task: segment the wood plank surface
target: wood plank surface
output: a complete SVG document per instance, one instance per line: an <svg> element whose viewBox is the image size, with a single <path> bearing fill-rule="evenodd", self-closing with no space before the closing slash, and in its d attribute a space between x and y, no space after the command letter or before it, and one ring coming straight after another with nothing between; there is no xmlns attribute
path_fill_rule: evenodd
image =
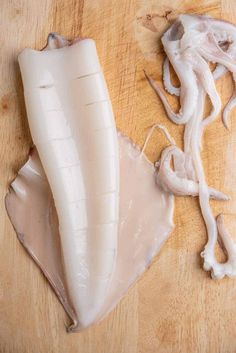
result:
<svg viewBox="0 0 236 353"><path fill-rule="evenodd" d="M226 279L214 282L201 268L200 252L206 241L206 233L196 198L176 198L175 230L151 267L111 314L98 325L78 334L67 334L65 329L68 319L46 280L19 243L5 212L4 197L10 182L26 159L31 142L24 105L17 56L24 47L43 48L49 32L56 31L68 37L85 36L95 38L109 88L118 127L141 146L144 141L148 127L159 121L166 125L178 143L182 145L183 128L174 125L168 121L161 104L145 80L143 73L144 68L160 81L163 55L159 39L172 20L180 13L204 13L236 23L236 2L232 0L206 0L202 1L180 0L39 0L0 0L0 41L1 45L0 68L0 196L0 353L155 353L236 353L236 279ZM236 237L236 115L233 111L230 131L225 131L220 118L208 128L205 135L203 156L208 183L229 194L232 199L227 203L211 201L215 215L222 211L228 214L227 225ZM157 159L166 142L160 132L155 132L146 152L151 160ZM217 85L225 104L232 90L232 81L228 73Z"/></svg>

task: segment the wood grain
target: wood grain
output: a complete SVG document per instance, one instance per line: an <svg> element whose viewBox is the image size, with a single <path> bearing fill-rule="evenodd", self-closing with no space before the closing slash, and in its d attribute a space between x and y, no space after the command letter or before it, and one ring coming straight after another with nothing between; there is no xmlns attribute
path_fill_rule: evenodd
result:
<svg viewBox="0 0 236 353"><path fill-rule="evenodd" d="M219 282L213 281L201 269L200 252L206 241L206 231L201 217L197 200L189 198L176 198L175 224L176 229L151 267L142 278L129 292L116 309L101 323L80 334L68 335L65 330L68 319L44 277L27 255L17 240L4 208L4 197L9 183L25 160L31 143L22 94L22 88L16 57L25 46L37 48L44 46L47 35L50 31L57 31L68 37L82 35L94 38L97 42L98 50L107 80L116 116L117 126L137 143L142 145L149 126L156 122L164 123L181 146L183 127L177 127L169 122L160 103L144 79L143 68L160 80L163 54L158 40L170 21L180 13L204 13L236 22L236 4L234 0L207 0L195 2L188 0L156 1L114 0L30 0L0 0L0 41L1 45L0 66L1 83L0 90L0 199L0 353L52 352L83 353L230 353L236 352L236 279L225 279ZM230 194L232 200L226 203L212 201L213 213L228 212L227 224L234 234L236 226L236 171L235 162L236 140L236 120L233 112L230 132L226 131L219 119L206 130L203 156L207 178L211 185ZM166 142L160 133L156 131L148 147L147 154L153 160L157 158ZM232 82L228 74L217 85L225 103L232 90ZM147 14L151 15L153 23L148 22Z"/></svg>

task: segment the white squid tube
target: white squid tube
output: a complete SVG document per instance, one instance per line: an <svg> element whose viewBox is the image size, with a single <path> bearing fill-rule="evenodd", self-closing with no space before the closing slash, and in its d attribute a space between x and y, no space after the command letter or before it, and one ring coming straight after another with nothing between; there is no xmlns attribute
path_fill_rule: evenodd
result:
<svg viewBox="0 0 236 353"><path fill-rule="evenodd" d="M33 140L37 148L50 184L58 215L65 272L67 281L68 291L81 328L87 326L95 320L104 302L116 260L119 194L119 162L117 136L114 118L107 88L99 62L94 41L90 39L85 39L70 46L40 52L29 49L25 49L19 56L19 60L23 81L26 106L30 128Z"/></svg>

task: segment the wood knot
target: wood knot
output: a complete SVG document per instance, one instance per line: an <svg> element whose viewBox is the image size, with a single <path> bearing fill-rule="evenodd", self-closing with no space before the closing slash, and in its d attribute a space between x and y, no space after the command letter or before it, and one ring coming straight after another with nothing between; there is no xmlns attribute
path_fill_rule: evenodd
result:
<svg viewBox="0 0 236 353"><path fill-rule="evenodd" d="M0 112L1 114L5 114L9 109L10 107L11 97L11 93L8 93L6 94L1 97L0 104Z"/></svg>
<svg viewBox="0 0 236 353"><path fill-rule="evenodd" d="M150 14L146 14L146 19L150 21L151 19L152 21L152 15Z"/></svg>

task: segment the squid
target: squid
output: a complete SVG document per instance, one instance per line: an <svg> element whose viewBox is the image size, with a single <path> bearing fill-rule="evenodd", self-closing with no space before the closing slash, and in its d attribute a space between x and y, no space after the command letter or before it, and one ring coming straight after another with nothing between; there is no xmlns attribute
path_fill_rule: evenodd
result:
<svg viewBox="0 0 236 353"><path fill-rule="evenodd" d="M157 166L156 177L156 181L162 188L168 192L172 193L179 196L199 196L199 184L193 180L187 178L184 166L185 162L185 156L183 151L176 146L169 146L163 150L162 154L161 159ZM225 201L229 200L229 197L225 194L213 188L209 187L208 189L210 198ZM170 166L172 158L174 159L174 171Z"/></svg>
<svg viewBox="0 0 236 353"><path fill-rule="evenodd" d="M205 271L210 271L213 279L220 279L226 276L236 276L235 245L223 222L223 214L215 219L208 199L213 198L226 201L228 197L223 193L211 188L207 184L201 159L202 137L207 126L215 120L221 111L221 100L216 88L215 81L221 78L227 71L231 72L235 84L236 78L236 27L232 24L206 16L192 15L180 15L173 25L165 32L162 38L162 43L167 56L163 68L163 78L166 91L179 97L181 107L178 114L173 111L162 88L152 77L145 73L149 83L161 100L163 104L169 119L176 124L185 124L184 139L184 150L182 151L175 146L171 146L165 149L158 164L158 169L156 178L158 183L165 190L173 194L181 196L198 196L201 210L207 230L208 240L201 254L203 261L203 267ZM222 118L225 127L228 127L229 114L236 104L236 89L223 111ZM218 240L229 259L224 263L218 263L215 254L215 247ZM175 88L172 84L170 74L170 63L179 78L180 86ZM212 106L209 116L204 117L204 112L206 96L210 99ZM209 63L216 63L216 69L212 72ZM171 168L171 159L174 159L174 169Z"/></svg>
<svg viewBox="0 0 236 353"><path fill-rule="evenodd" d="M90 39L82 39L68 40L53 32L48 38L47 46L41 51L26 49L18 56L23 83L26 108L30 129L34 144L27 163L22 167L12 184L6 197L6 208L19 240L27 251L44 273L72 321L68 331L73 332L80 331L101 320L118 302L129 288L141 275L149 265L173 229L173 196L155 184L155 167L140 149L121 133L117 131L111 102L94 41Z"/></svg>

